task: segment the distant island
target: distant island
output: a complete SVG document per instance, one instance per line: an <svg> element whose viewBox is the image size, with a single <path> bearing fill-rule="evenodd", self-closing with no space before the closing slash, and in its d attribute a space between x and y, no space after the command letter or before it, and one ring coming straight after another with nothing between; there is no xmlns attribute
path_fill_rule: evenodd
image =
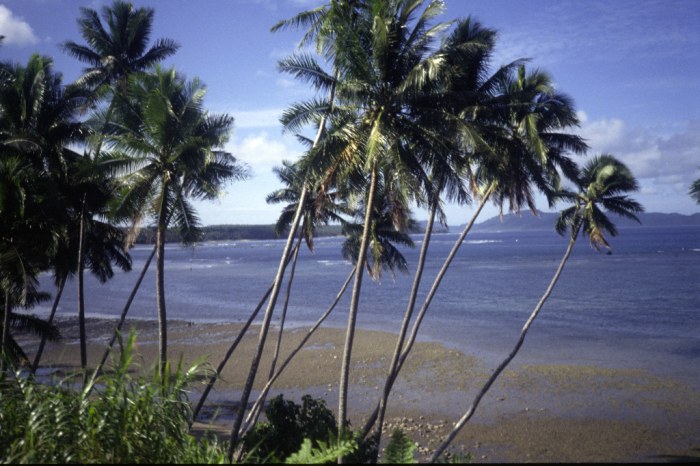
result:
<svg viewBox="0 0 700 466"><path fill-rule="evenodd" d="M558 214L554 213L541 213L536 216L527 211L519 214L507 214L502 217L496 216L475 225L475 230L480 232L553 230ZM259 225L213 225L203 227L204 236L203 241L260 240L272 240L286 237L275 234L274 224L263 224ZM673 213L647 213L639 215L641 225L631 220L617 217L614 222L618 228L658 227L691 226L700 227L700 213L689 215ZM340 225L329 225L318 228L316 236L320 237L341 236L342 232ZM147 227L140 231L136 243L145 244L153 244L155 240L155 228ZM465 225L458 225L448 229L441 226L436 226L435 233L460 232ZM178 242L178 233L173 229L168 231L166 242ZM423 233L426 221L418 221L412 233Z"/></svg>
<svg viewBox="0 0 700 466"><path fill-rule="evenodd" d="M559 213L539 213L537 217L529 211L525 211L519 214L507 214L502 217L496 216L476 225L475 231L496 232L494 231L553 230ZM638 216L642 224L626 218L613 216L611 217L617 228L664 227L687 226L700 226L700 213L689 215L674 213L643 213Z"/></svg>

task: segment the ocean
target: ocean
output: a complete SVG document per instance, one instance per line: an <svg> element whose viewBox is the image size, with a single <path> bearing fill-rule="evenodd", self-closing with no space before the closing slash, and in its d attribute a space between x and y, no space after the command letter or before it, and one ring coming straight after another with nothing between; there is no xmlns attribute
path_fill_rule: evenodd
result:
<svg viewBox="0 0 700 466"><path fill-rule="evenodd" d="M641 227L620 230L619 236L610 239L613 254L598 253L581 237L558 283L533 326L518 358L528 362L592 365L610 367L634 367L684 380L700 388L700 229L696 227ZM520 329L545 290L566 248L567 240L550 231L480 232L477 225L461 248L432 303L420 333L421 341L437 341L494 362L500 361L516 341ZM186 249L172 243L166 246L165 275L168 318L198 322L244 322L272 281L285 240L208 242ZM352 267L340 254L341 238L318 238L313 253L302 247L289 305L287 326L302 327L315 322L331 303ZM358 327L397 332L404 312L422 237L415 235L416 248L402 249L411 269L409 274L384 273L379 283L365 276L359 308ZM133 272L116 272L114 278L103 285L91 276L86 281L86 310L89 317L118 317L152 247L139 245L132 250ZM429 255L418 300L419 306L458 233L434 234L430 244ZM128 318L156 320L155 287L155 266L154 262L131 308ZM76 316L77 291L74 281L67 284L57 316ZM350 298L349 288L326 325L337 327L345 326ZM42 277L42 289L53 293L50 276ZM38 315L48 316L49 303L31 310Z"/></svg>

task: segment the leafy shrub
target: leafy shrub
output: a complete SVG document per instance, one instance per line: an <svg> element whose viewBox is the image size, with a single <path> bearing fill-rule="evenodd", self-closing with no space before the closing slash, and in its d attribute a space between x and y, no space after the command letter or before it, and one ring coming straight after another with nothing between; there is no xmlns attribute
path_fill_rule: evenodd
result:
<svg viewBox="0 0 700 466"><path fill-rule="evenodd" d="M310 440L310 447L319 447L319 442L328 442L337 437L337 428L334 415L327 407L323 399L315 400L309 395L302 396L302 406L288 400L284 400L283 395L279 395L271 400L265 412L266 422L258 422L243 440L243 448L249 455L249 459L257 461L272 460L279 460L299 451L305 438Z"/></svg>
<svg viewBox="0 0 700 466"><path fill-rule="evenodd" d="M392 434L389 442L385 448L381 463L388 464L411 464L415 462L414 456L415 444L401 429L395 429Z"/></svg>
<svg viewBox="0 0 700 466"><path fill-rule="evenodd" d="M131 333L112 374L92 378L81 390L62 384L48 386L24 379L18 373L15 378L3 380L0 390L0 462L26 463L219 463L225 460L226 449L212 436L197 440L188 433L191 412L186 390L188 384L202 369L197 365L185 372L180 364L173 374L164 381L160 380L159 371L154 371L153 379L149 381L141 377L133 379L129 372L132 365L135 335ZM168 366L166 374L172 373Z"/></svg>

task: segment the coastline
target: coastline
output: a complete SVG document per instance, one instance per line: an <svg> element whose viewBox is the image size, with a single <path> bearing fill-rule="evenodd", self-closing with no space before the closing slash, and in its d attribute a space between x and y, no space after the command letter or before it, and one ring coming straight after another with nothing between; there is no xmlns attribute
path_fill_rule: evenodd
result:
<svg viewBox="0 0 700 466"><path fill-rule="evenodd" d="M561 364L521 364L516 362L502 376L483 400L474 417L456 439L452 452L471 453L474 462L564 462L697 461L700 457L700 393L682 382L634 368L610 368L591 365ZM395 386L387 413L388 425L400 427L418 443L417 459L421 460L449 431L453 422L459 418L491 370L476 351L471 354L434 342L418 342ZM286 398L298 402L304 393L324 399L333 411L337 403L337 382L344 335L341 329L321 328L277 381L268 399L282 392ZM396 337L388 332L358 329L353 357L349 405L352 425L358 429L377 401ZM202 357L215 367L242 325L169 321L169 352L174 361L182 354L185 367ZM213 427L225 432L246 376L257 338L257 328L253 327L242 341L209 397L207 415L219 411ZM52 367L57 377L79 367L79 352L76 318L58 320L63 336L62 342L48 344L41 367ZM125 330L136 327L138 359L144 370L150 370L157 353L157 322L147 320L127 321ZM108 319L87 319L89 365L94 366L111 334L115 321ZM306 333L306 329L299 327L285 332L281 354L282 359ZM254 389L259 391L268 372L274 340L270 338ZM31 356L36 346L32 337L21 337L21 343ZM192 386L191 401L196 400L202 388Z"/></svg>

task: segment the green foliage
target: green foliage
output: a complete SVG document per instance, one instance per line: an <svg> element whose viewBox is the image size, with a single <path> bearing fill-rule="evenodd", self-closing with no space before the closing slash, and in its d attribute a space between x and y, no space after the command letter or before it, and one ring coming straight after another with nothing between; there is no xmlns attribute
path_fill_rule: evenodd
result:
<svg viewBox="0 0 700 466"><path fill-rule="evenodd" d="M328 446L337 436L336 420L332 412L326 406L324 400L315 400L309 395L302 396L302 406L288 400L284 400L283 395L279 395L270 401L269 405L265 412L267 421L258 423L243 439L243 447L252 461L263 462L270 459L278 460L289 456L302 450L304 439L310 440L309 449L303 450L308 454L314 449L322 451L328 450Z"/></svg>
<svg viewBox="0 0 700 466"><path fill-rule="evenodd" d="M384 451L381 463L386 464L411 464L415 462L414 457L415 444L401 429L395 429L387 446Z"/></svg>
<svg viewBox="0 0 700 466"><path fill-rule="evenodd" d="M186 390L188 384L202 370L197 365L185 372L180 364L165 382L161 383L157 372L150 381L142 377L134 379L131 375L135 337L132 332L123 348L119 359L111 374L95 377L80 391L64 382L53 385L42 385L31 379L23 379L19 373L15 378L4 380L0 392L0 462L23 463L219 463L224 462L226 449L217 443L215 437L205 437L197 441L188 431L191 412Z"/></svg>
<svg viewBox="0 0 700 466"><path fill-rule="evenodd" d="M319 440L314 443L318 446L314 447L311 439L305 438L299 451L286 458L285 464L317 464L334 463L339 456L347 456L353 453L356 448L355 442L351 440L332 440L328 443Z"/></svg>

